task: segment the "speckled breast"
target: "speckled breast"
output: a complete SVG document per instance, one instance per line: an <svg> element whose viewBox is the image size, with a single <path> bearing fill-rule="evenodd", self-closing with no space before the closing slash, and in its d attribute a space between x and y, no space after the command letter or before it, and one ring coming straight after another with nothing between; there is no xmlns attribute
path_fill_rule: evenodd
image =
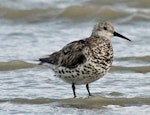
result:
<svg viewBox="0 0 150 115"><path fill-rule="evenodd" d="M85 63L78 66L77 68L71 69L63 67L59 67L55 70L56 76L57 76L63 80L67 82L72 84L73 83L77 84L77 85L90 83L95 81L104 76L109 70L112 64L113 58L113 50L111 44L106 42L106 43L101 44L96 46L97 47L88 47L84 49L84 53L87 59Z"/></svg>

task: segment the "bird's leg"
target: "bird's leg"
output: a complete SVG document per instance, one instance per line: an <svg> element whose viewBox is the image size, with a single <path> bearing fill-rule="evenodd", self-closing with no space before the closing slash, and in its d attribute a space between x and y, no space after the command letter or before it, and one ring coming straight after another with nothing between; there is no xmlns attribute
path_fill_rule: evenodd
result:
<svg viewBox="0 0 150 115"><path fill-rule="evenodd" d="M75 89L75 85L76 84L72 83L72 88L74 96L75 99L76 96Z"/></svg>
<svg viewBox="0 0 150 115"><path fill-rule="evenodd" d="M91 94L89 90L89 86L90 85L86 84L86 88L88 92L89 96L91 96Z"/></svg>

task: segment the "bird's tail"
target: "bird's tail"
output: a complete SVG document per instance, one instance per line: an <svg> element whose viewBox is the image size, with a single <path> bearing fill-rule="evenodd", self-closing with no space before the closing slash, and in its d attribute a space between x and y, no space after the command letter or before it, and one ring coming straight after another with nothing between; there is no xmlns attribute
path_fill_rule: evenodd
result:
<svg viewBox="0 0 150 115"><path fill-rule="evenodd" d="M49 61L49 58L39 58L41 59L37 60L41 62L37 65L42 65L44 63L49 63L50 59Z"/></svg>

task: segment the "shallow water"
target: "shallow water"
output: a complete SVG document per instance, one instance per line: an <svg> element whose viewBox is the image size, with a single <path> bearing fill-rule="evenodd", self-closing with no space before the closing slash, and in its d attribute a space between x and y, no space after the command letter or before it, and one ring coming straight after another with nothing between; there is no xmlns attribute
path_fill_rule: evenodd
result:
<svg viewBox="0 0 150 115"><path fill-rule="evenodd" d="M150 8L150 1L142 0L114 0L107 0L103 1L99 0L81 0L79 3L74 0L69 1L63 0L53 0L49 1L43 0L14 0L16 1L8 0L1 0L0 5L0 82L0 114L31 114L35 115L42 114L74 114L72 115L85 114L100 114L125 115L129 114L136 115L148 115L150 112L150 39ZM39 66L36 60L60 49L69 42L87 37L91 34L91 31L94 24L103 20L108 20L114 23L116 31L132 39L132 43L119 38L113 38L112 42L114 49L114 60L113 65L109 73L105 75L102 79L90 84L90 89L93 96L89 98L85 86L76 86L77 97L79 98L74 99L70 85L53 76L54 74L47 68L43 66Z"/></svg>

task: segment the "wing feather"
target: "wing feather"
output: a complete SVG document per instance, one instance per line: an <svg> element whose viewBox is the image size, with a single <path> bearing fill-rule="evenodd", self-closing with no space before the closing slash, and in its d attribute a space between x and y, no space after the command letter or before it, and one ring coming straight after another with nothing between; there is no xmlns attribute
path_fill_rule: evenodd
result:
<svg viewBox="0 0 150 115"><path fill-rule="evenodd" d="M83 63L86 62L86 58L83 53L84 52L82 52L86 45L86 41L84 40L78 40L80 41L75 41L70 43L63 47L60 51L52 53L52 54L48 56L50 57L38 59L42 62L40 63L48 63L60 66L63 66L69 68L76 68L78 65Z"/></svg>

